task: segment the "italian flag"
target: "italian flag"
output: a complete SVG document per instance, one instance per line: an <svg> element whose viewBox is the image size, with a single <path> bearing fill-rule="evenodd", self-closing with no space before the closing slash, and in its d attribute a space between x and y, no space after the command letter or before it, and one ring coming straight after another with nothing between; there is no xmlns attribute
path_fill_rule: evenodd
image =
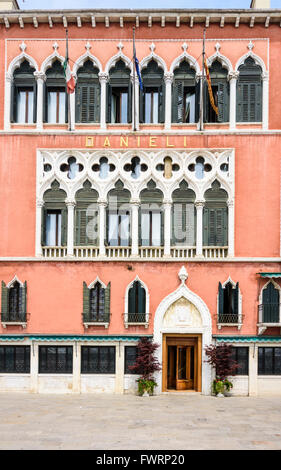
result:
<svg viewBox="0 0 281 470"><path fill-rule="evenodd" d="M72 76L69 64L68 49L68 31L66 34L66 55L65 60L63 65L64 71L65 76L67 85L67 92L68 94L72 94L74 92L76 83L74 77Z"/></svg>

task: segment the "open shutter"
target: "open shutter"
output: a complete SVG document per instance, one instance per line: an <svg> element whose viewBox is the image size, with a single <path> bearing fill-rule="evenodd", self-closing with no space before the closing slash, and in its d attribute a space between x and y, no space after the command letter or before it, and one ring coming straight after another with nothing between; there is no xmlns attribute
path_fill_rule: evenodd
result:
<svg viewBox="0 0 281 470"><path fill-rule="evenodd" d="M162 210L160 213L160 226L161 224L160 231L160 243L162 247L164 244L164 213Z"/></svg>
<svg viewBox="0 0 281 470"><path fill-rule="evenodd" d="M208 246L209 238L209 209L206 207L204 207L203 210L203 246Z"/></svg>
<svg viewBox="0 0 281 470"><path fill-rule="evenodd" d="M137 283L138 295L138 312L136 313L146 313L146 294L145 290L141 284L140 282Z"/></svg>
<svg viewBox="0 0 281 470"><path fill-rule="evenodd" d="M2 280L1 301L1 317L2 321L8 321L8 306L9 290L6 286L5 282L3 281Z"/></svg>
<svg viewBox="0 0 281 470"><path fill-rule="evenodd" d="M67 209L65 208L63 208L61 212L61 244L62 246L66 246L67 244Z"/></svg>
<svg viewBox="0 0 281 470"><path fill-rule="evenodd" d="M172 118L172 122L177 123L181 123L183 122L184 100L184 82L180 80L176 80L173 86L173 99Z"/></svg>
<svg viewBox="0 0 281 470"><path fill-rule="evenodd" d="M200 114L200 80L196 83L195 88L195 122L196 124L199 120Z"/></svg>
<svg viewBox="0 0 281 470"><path fill-rule="evenodd" d="M221 282L219 282L218 300L218 311L219 315L222 315L224 312L224 290L222 286Z"/></svg>
<svg viewBox="0 0 281 470"><path fill-rule="evenodd" d="M43 85L43 121L45 124L48 120L48 99L47 86L45 82Z"/></svg>
<svg viewBox="0 0 281 470"><path fill-rule="evenodd" d="M10 119L11 123L17 122L17 95L18 97L17 89L14 83L13 82L11 86L10 109Z"/></svg>
<svg viewBox="0 0 281 470"><path fill-rule="evenodd" d="M162 82L162 84L159 88L159 111L158 122L160 123L164 123L165 121L165 86Z"/></svg>
<svg viewBox="0 0 281 470"><path fill-rule="evenodd" d="M218 83L218 122L228 122L229 120L229 92L228 83L225 81Z"/></svg>
<svg viewBox="0 0 281 470"><path fill-rule="evenodd" d="M110 281L105 289L104 298L104 309L105 315L109 322L110 310L110 299L111 287L111 283Z"/></svg>
<svg viewBox="0 0 281 470"><path fill-rule="evenodd" d="M79 85L77 85L75 89L75 120L78 124L79 123L81 122L81 86Z"/></svg>
<svg viewBox="0 0 281 470"><path fill-rule="evenodd" d="M88 218L86 214L87 210L85 209L76 209L75 226L75 238L76 244L77 246L88 245L93 243L93 240L88 240L86 229L87 231L87 228Z"/></svg>
<svg viewBox="0 0 281 470"><path fill-rule="evenodd" d="M81 122L85 123L90 122L90 108L91 104L90 99L90 88L93 88L87 85L83 85L82 87L81 85Z"/></svg>
<svg viewBox="0 0 281 470"><path fill-rule="evenodd" d="M36 123L37 121L37 85L36 81L34 81L33 88L33 123Z"/></svg>
<svg viewBox="0 0 281 470"><path fill-rule="evenodd" d="M137 313L135 312L136 308L136 283L135 281L129 290L128 295L128 313Z"/></svg>
<svg viewBox="0 0 281 470"><path fill-rule="evenodd" d="M18 313L19 317L19 320L24 322L26 319L26 280L23 285L19 289L19 309Z"/></svg>
<svg viewBox="0 0 281 470"><path fill-rule="evenodd" d="M106 103L107 109L107 123L111 123L111 110L112 92L112 88L110 84L108 82L107 85L107 98Z"/></svg>
<svg viewBox="0 0 281 470"><path fill-rule="evenodd" d="M47 212L45 208L43 207L42 206L41 219L41 245L44 246L46 245L46 224Z"/></svg>
<svg viewBox="0 0 281 470"><path fill-rule="evenodd" d="M128 123L131 123L132 121L132 109L133 105L132 98L132 85L133 84L129 83L128 88L128 96L127 113L127 119Z"/></svg>
<svg viewBox="0 0 281 470"><path fill-rule="evenodd" d="M190 246L194 246L195 240L195 211L194 204L187 204L185 205L186 211L186 218L185 222L186 238L185 245Z"/></svg>
<svg viewBox="0 0 281 470"><path fill-rule="evenodd" d="M143 89L142 91L139 87L139 121L140 123L144 123L144 118L145 112L144 114L145 100L145 94Z"/></svg>
<svg viewBox="0 0 281 470"><path fill-rule="evenodd" d="M86 282L84 280L83 285L83 321L85 322L89 322L90 320L90 291L87 286Z"/></svg>
<svg viewBox="0 0 281 470"><path fill-rule="evenodd" d="M233 296L232 294L233 304L233 314L237 315L238 317L239 309L239 281L238 283L237 281L236 286L233 290Z"/></svg>
<svg viewBox="0 0 281 470"><path fill-rule="evenodd" d="M95 122L100 122L100 85L96 84L94 88L95 92Z"/></svg>

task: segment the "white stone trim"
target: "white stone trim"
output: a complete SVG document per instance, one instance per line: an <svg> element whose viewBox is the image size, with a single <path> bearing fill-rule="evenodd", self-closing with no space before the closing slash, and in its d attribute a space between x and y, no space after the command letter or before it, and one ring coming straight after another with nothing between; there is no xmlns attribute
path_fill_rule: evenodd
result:
<svg viewBox="0 0 281 470"><path fill-rule="evenodd" d="M240 283L239 282L238 297L238 322L234 324L232 323L218 323L218 321L217 320L217 325L219 330L224 326L237 326L238 330L240 330L242 326L242 317L243 313L242 306L242 296L240 287ZM222 285L223 290L228 283L230 283L231 284L233 289L236 288L237 284L232 280L230 276L227 279ZM219 316L219 293L218 291L217 298L217 316Z"/></svg>
<svg viewBox="0 0 281 470"><path fill-rule="evenodd" d="M94 288L97 283L101 283L99 284L103 287L101 288L104 288L105 290L106 286L100 279L98 275L95 280L88 285L88 289L90 289Z"/></svg>
<svg viewBox="0 0 281 470"><path fill-rule="evenodd" d="M6 284L6 288L10 289L10 288L14 286L15 282L18 282L22 288L24 285L24 283L20 281L18 277L17 276L16 274L13 279L9 282Z"/></svg>
<svg viewBox="0 0 281 470"><path fill-rule="evenodd" d="M128 297L129 291L132 286L133 286L134 282L138 281L144 289L146 294L146 304L145 308L146 312L144 313L148 314L149 313L150 303L149 291L147 285L140 279L138 275L127 285L125 292L125 293L124 314L128 313L129 304Z"/></svg>
<svg viewBox="0 0 281 470"><path fill-rule="evenodd" d="M99 72L102 72L102 65L98 58L89 52L89 50L88 50L76 60L73 66L72 73L74 75L76 75L79 68L82 67L87 60L91 60L93 63L93 65L99 69Z"/></svg>
<svg viewBox="0 0 281 470"><path fill-rule="evenodd" d="M193 292L183 283L173 292L163 299L157 308L155 313L154 324L154 332L153 341L160 345L157 351L157 357L160 363L162 363L162 343L163 333L179 333L186 334L191 333L198 334L202 333L202 394L206 395L210 395L211 391L211 366L206 362L205 347L211 344L212 340L212 319L208 308L204 301L199 296ZM195 305L201 316L202 320L202 327L184 327L174 328L171 330L162 326L165 313L171 305L182 297ZM156 393L161 393L162 387L162 370L155 375L158 385Z"/></svg>

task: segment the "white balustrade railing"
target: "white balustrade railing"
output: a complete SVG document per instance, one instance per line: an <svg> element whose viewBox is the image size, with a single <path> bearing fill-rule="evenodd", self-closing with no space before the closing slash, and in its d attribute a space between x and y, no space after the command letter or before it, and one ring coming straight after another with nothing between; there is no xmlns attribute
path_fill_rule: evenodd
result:
<svg viewBox="0 0 281 470"><path fill-rule="evenodd" d="M227 258L228 254L228 247L217 247L219 246L213 247L209 246L205 246L204 248L203 246L203 257L209 259L220 259Z"/></svg>
<svg viewBox="0 0 281 470"><path fill-rule="evenodd" d="M158 247L140 247L139 250L139 254L140 258L145 258L149 259L156 258L162 258L164 254L164 247Z"/></svg>
<svg viewBox="0 0 281 470"><path fill-rule="evenodd" d="M105 257L113 259L124 258L131 258L132 248L128 246L107 246L105 249ZM141 246L139 249L139 255L140 259L160 259L164 257L164 246ZM196 257L196 247L173 246L170 250L171 259L191 259ZM75 246L74 249L73 254L75 258L81 258L85 259L90 258L99 258L99 247L95 246ZM208 259L223 259L228 257L228 247L223 247L205 246L203 249L203 258ZM57 246L46 246L42 248L42 254L44 258L58 258L67 257L67 247Z"/></svg>
<svg viewBox="0 0 281 470"><path fill-rule="evenodd" d="M42 251L43 257L50 258L57 258L66 257L67 255L67 247L57 246L44 246L46 247L42 247Z"/></svg>
<svg viewBox="0 0 281 470"><path fill-rule="evenodd" d="M99 247L93 246L77 246L75 247L74 248L74 256L80 258L94 258L98 257L99 253Z"/></svg>
<svg viewBox="0 0 281 470"><path fill-rule="evenodd" d="M126 246L126 247L119 246L117 247L106 247L106 256L109 258L129 258L131 254L131 247Z"/></svg>
<svg viewBox="0 0 281 470"><path fill-rule="evenodd" d="M176 246L178 247L171 247L171 257L174 258L178 259L189 258L194 258L196 255L196 247L182 247Z"/></svg>

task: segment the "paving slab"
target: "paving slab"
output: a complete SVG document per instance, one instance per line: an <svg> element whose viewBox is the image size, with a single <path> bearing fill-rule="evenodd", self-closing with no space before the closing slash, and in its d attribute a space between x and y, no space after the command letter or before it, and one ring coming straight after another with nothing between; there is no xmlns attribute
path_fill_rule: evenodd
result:
<svg viewBox="0 0 281 470"><path fill-rule="evenodd" d="M65 449L84 450L88 449L111 450L209 450L214 449L245 450L281 450L281 397L228 397L224 398L208 397L198 394L167 394L151 397L141 397L130 395L93 394L85 395L54 395L19 393L2 393L0 401L1 418L0 423L0 450L21 450Z"/></svg>

